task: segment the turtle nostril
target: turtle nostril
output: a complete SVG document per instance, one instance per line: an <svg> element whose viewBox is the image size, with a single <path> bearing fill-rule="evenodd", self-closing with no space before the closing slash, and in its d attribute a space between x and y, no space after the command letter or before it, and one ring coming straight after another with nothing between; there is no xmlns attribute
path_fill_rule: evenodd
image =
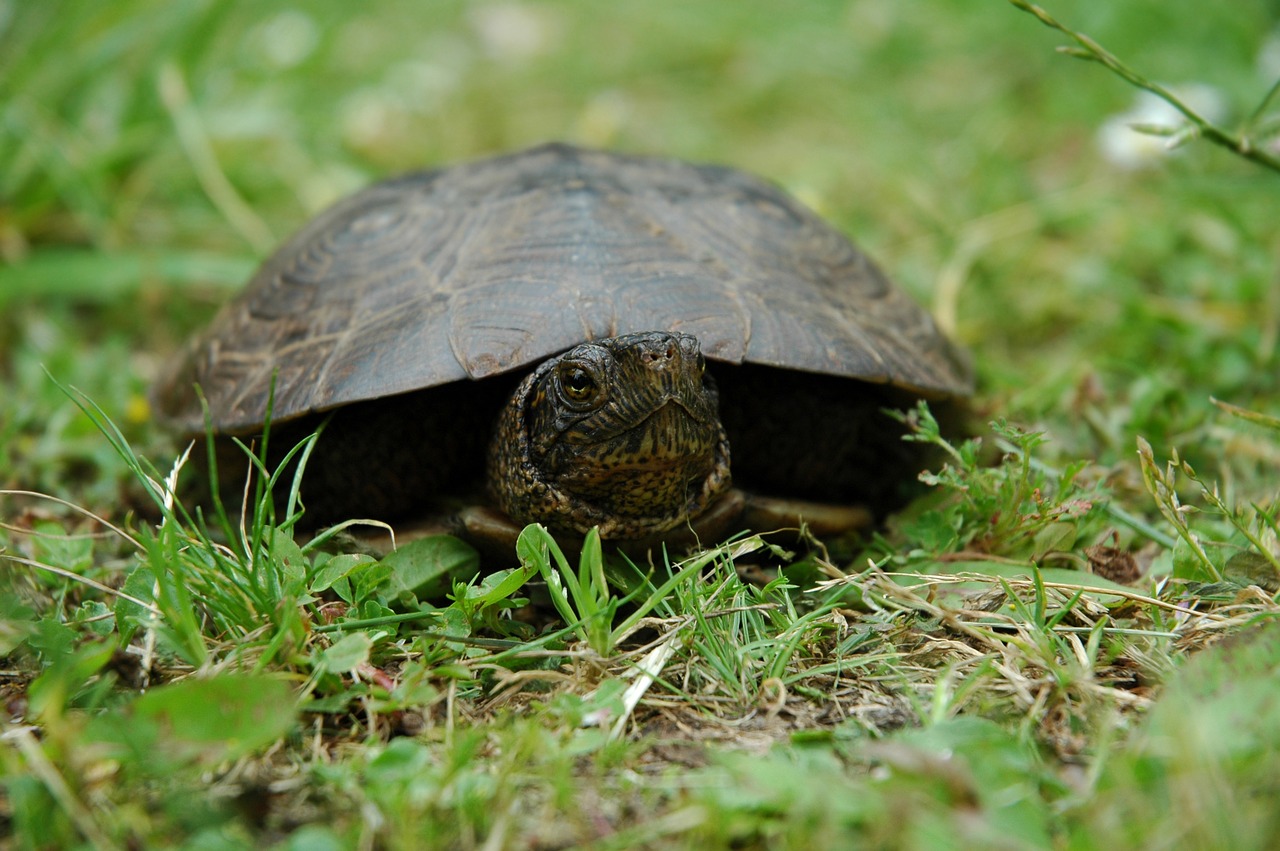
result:
<svg viewBox="0 0 1280 851"><path fill-rule="evenodd" d="M675 360L676 354L676 350L674 346L669 344L664 348L647 350L641 353L641 362L648 366L657 367L663 367Z"/></svg>
<svg viewBox="0 0 1280 851"><path fill-rule="evenodd" d="M676 343L669 337L664 336L661 338L647 341L640 351L640 361L648 366L659 368L666 366L675 360L678 354Z"/></svg>

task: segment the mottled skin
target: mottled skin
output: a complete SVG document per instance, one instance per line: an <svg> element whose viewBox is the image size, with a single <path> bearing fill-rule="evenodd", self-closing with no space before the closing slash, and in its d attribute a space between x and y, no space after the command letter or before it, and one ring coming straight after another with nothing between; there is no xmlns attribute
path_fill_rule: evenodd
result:
<svg viewBox="0 0 1280 851"><path fill-rule="evenodd" d="M730 486L728 439L718 417L718 399L696 339L692 335L646 332L586 343L543 363L521 383L502 412L489 452L488 489L496 504L518 524L541 522L559 531L583 534L596 525L605 539L632 539L664 532L699 515Z"/></svg>

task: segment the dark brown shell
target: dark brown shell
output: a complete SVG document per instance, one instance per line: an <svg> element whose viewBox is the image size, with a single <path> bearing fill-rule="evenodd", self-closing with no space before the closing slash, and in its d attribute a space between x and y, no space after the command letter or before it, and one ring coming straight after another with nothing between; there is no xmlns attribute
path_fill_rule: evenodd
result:
<svg viewBox="0 0 1280 851"><path fill-rule="evenodd" d="M351 196L317 217L265 263L243 293L225 308L158 387L156 401L160 417L191 433L204 426L194 384L203 388L217 430L238 433L261 425L275 373L274 418L281 421L347 404L515 370L589 339L662 329L696 334L708 358L841 376L896 386L936 398L970 393L972 378L967 362L921 309L842 236L794 200L762 180L734 169L584 150L556 143L512 155L386 181Z"/></svg>

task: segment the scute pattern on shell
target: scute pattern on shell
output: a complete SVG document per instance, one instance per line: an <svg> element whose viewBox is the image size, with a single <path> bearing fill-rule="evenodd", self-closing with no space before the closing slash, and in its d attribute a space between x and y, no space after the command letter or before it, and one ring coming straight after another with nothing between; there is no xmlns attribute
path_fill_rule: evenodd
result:
<svg viewBox="0 0 1280 851"><path fill-rule="evenodd" d="M971 390L970 367L923 312L844 237L774 186L735 169L592 151L555 143L504 157L394 179L358 192L317 217L265 263L240 297L228 305L158 387L159 416L190 432L202 429L202 412L192 384L202 386L218 431L248 431L262 424L274 375L277 422L351 403L518 369L587 340L652 329L695 334L708 358L735 363L754 363L892 384L931 396L963 395Z"/></svg>

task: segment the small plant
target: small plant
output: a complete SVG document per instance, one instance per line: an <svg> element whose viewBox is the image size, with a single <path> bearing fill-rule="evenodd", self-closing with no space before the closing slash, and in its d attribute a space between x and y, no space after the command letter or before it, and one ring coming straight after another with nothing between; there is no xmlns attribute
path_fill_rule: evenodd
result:
<svg viewBox="0 0 1280 851"><path fill-rule="evenodd" d="M989 425L1004 454L1000 464L989 465L982 462L982 439L974 438L955 445L944 436L926 403L922 403L908 415L894 414L911 429L905 439L935 445L944 459L940 470L922 473L920 479L939 492L921 511L903 520L901 526L927 552L960 550L1006 558L1042 559L1050 553L1069 549L1075 540L1091 531L1092 521L1101 514L1095 505L1103 496L1095 489L1082 484L1079 477L1087 464L1077 463L1056 474L1034 460L1033 452L1046 441L1044 436L997 420Z"/></svg>
<svg viewBox="0 0 1280 851"><path fill-rule="evenodd" d="M517 542L517 554L526 569L536 570L546 583L553 605L579 638L603 658L611 657L619 639L632 633L640 622L656 609L695 611L704 611L710 601L707 592L698 589L707 565L719 563L731 567L733 558L764 547L763 541L757 537L709 549L676 566L665 562L661 572L668 578L659 586L652 585L653 574L644 575L623 556L616 557L626 568L609 571L597 529L590 530L584 540L577 570L572 569L562 549L545 527L532 523L522 531ZM620 606L634 603L635 607L621 622L613 623ZM625 583L631 589L623 599L614 595L613 586ZM609 572L619 577L611 583ZM673 594L677 603L673 608L671 601Z"/></svg>
<svg viewBox="0 0 1280 851"><path fill-rule="evenodd" d="M1252 502L1245 508L1228 504L1216 486L1205 482L1187 462L1181 460L1176 453L1162 468L1156 460L1153 449L1146 440L1138 438L1138 455L1144 481L1160 512L1179 537L1173 550L1172 576L1203 586L1200 593L1211 593L1213 588L1231 595L1243 587L1256 585L1273 594L1280 591L1280 490L1270 503ZM1217 401L1219 407L1236 418L1261 426L1280 439L1280 420ZM1185 504L1179 495L1178 476L1184 476L1197 490L1205 509ZM1204 522L1192 525L1196 515L1209 515Z"/></svg>
<svg viewBox="0 0 1280 851"><path fill-rule="evenodd" d="M1134 125L1132 129L1145 134L1166 138L1168 147L1173 149L1201 137L1247 160L1280 173L1280 158L1267 146L1280 136L1280 113L1273 109L1280 91L1280 78L1273 84L1252 112L1239 133L1219 126L1196 110L1169 88L1145 77L1088 36L1078 32L1059 22L1041 7L1024 0L1008 0L1012 5L1034 16L1047 26L1064 34L1075 42L1075 46L1058 47L1059 52L1075 58L1098 63L1136 88L1149 92L1171 106L1186 119L1187 123L1180 127L1145 124Z"/></svg>

